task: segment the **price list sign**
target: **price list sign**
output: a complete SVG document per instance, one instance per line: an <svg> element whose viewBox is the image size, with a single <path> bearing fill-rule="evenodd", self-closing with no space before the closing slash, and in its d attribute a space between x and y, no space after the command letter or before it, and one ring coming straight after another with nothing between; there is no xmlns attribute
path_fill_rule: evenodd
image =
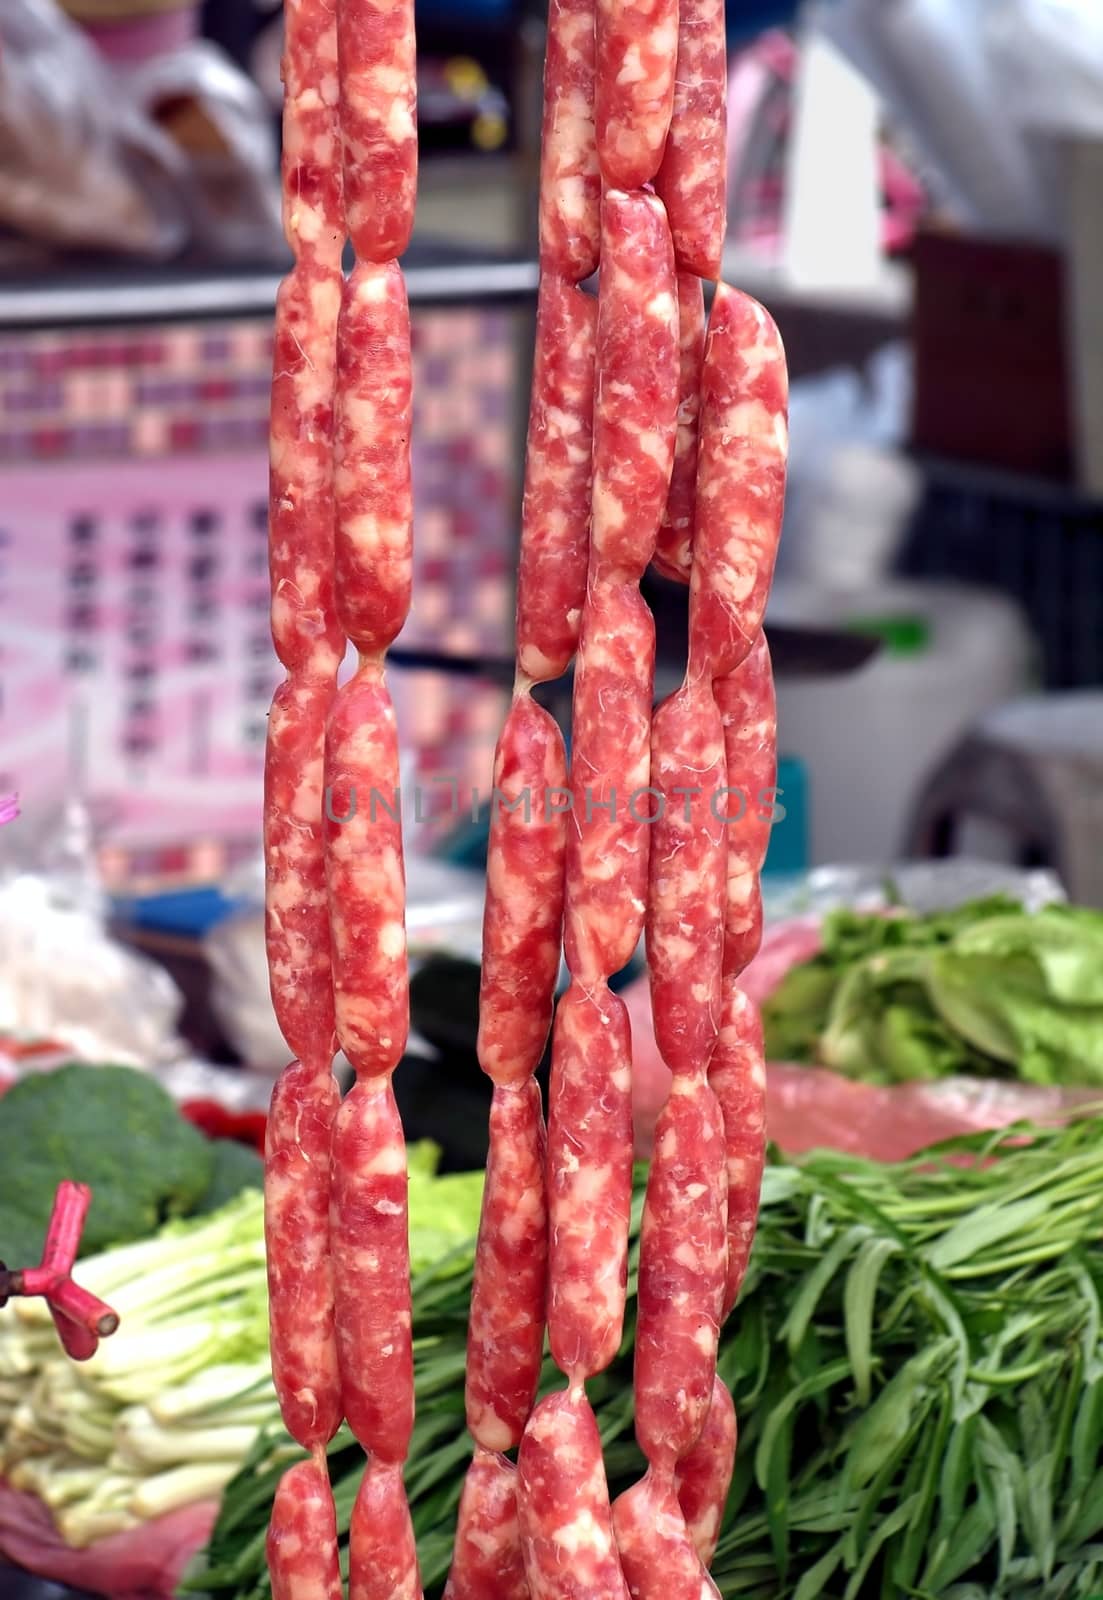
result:
<svg viewBox="0 0 1103 1600"><path fill-rule="evenodd" d="M257 836L267 708L280 672L269 638L266 542L266 464L262 454L128 463L124 472L116 466L73 464L58 468L2 472L3 505L18 509L0 517L0 786L20 790L25 815L47 819L75 795L89 802L106 843L133 851L209 838L240 842Z"/></svg>

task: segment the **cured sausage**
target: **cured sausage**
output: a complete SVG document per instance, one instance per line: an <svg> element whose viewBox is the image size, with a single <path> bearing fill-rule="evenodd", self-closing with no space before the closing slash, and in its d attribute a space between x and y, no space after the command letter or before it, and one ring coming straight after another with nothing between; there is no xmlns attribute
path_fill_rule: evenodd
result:
<svg viewBox="0 0 1103 1600"><path fill-rule="evenodd" d="M329 1253L330 1163L332 1129L340 1099L337 1083L330 1071L320 1073L294 1062L279 1078L272 1096L266 1131L265 1170L265 1232L269 1298L270 1342L273 1376L284 1422L293 1438L305 1448L326 1445L336 1432L342 1416L334 1317L332 1266Z"/></svg>
<svg viewBox="0 0 1103 1600"><path fill-rule="evenodd" d="M679 350L679 316L672 246L664 210L655 195L607 190L602 204L602 259L599 280L597 347L598 384L594 411L593 510L590 580L638 582L651 561L670 486L677 426Z"/></svg>
<svg viewBox="0 0 1103 1600"><path fill-rule="evenodd" d="M460 1504L456 1543L450 1575L444 1593L444 1600L529 1600L519 1532L515 1467L505 1457L477 1448L466 1477Z"/></svg>
<svg viewBox="0 0 1103 1600"><path fill-rule="evenodd" d="M705 1426L695 1446L675 1469L675 1484L679 1502L690 1537L703 1564L709 1568L715 1554L732 1477L736 1452L737 1424L732 1395L718 1375L714 1381L711 1402Z"/></svg>
<svg viewBox="0 0 1103 1600"><path fill-rule="evenodd" d="M378 654L394 641L408 614L411 599L413 563L410 446L412 394L409 311L403 277L396 261L382 265L358 264L346 284L338 330L338 380L334 480L337 521L335 549L337 610L344 631L364 656Z"/></svg>
<svg viewBox="0 0 1103 1600"><path fill-rule="evenodd" d="M422 1593L414 1534L404 1488L401 1465L372 1460L364 1473L351 1514L349 1554L349 1600L421 1600Z"/></svg>
<svg viewBox="0 0 1103 1600"><path fill-rule="evenodd" d="M694 274L680 270L677 275L679 314L679 369L676 444L669 490L657 538L654 565L659 572L673 580L689 584L692 562L693 531L696 497L701 376L704 354L706 321L703 286Z"/></svg>
<svg viewBox="0 0 1103 1600"><path fill-rule="evenodd" d="M619 0L596 0L596 120L598 157L605 186L636 190L655 177L660 165L672 115L678 38L678 0L637 0L630 6Z"/></svg>
<svg viewBox="0 0 1103 1600"><path fill-rule="evenodd" d="M574 1380L603 1371L616 1354L623 1330L632 1181L631 1050L628 1016L623 1002L600 984L591 989L576 979L560 1001L555 1024L548 1132L548 1169L550 1235L548 1321L552 1354L559 1369Z"/></svg>
<svg viewBox="0 0 1103 1600"><path fill-rule="evenodd" d="M592 584L585 609L573 698L572 805L566 859L565 951L571 973L589 983L616 973L632 958L643 928L650 834L650 720L655 648L653 617L635 585Z"/></svg>
<svg viewBox="0 0 1103 1600"><path fill-rule="evenodd" d="M726 223L727 146L727 46L724 0L680 0L677 61L670 132L654 186L667 208L678 266L710 282L719 278Z"/></svg>
<svg viewBox="0 0 1103 1600"><path fill-rule="evenodd" d="M338 1355L345 1415L355 1436L380 1464L401 1464L408 1447L414 1416L411 1297L407 1224L407 1169L402 1126L389 1077L358 1081L342 1105L334 1127L331 1225Z"/></svg>
<svg viewBox="0 0 1103 1600"><path fill-rule="evenodd" d="M535 681L548 681L565 671L575 653L586 586L591 518L591 477L597 301L551 271L542 276L539 294L535 359L528 432L517 599L517 660L519 673Z"/></svg>
<svg viewBox="0 0 1103 1600"><path fill-rule="evenodd" d="M277 1488L267 1536L267 1553L273 1600L342 1600L343 1592L339 1567L335 1508L323 1457L319 1460L308 1460L294 1465L285 1472Z"/></svg>
<svg viewBox="0 0 1103 1600"><path fill-rule="evenodd" d="M719 1592L703 1567L669 1477L648 1473L642 1480L617 1498L612 1507L613 1526L625 1580L632 1600L718 1600Z"/></svg>
<svg viewBox="0 0 1103 1600"><path fill-rule="evenodd" d="M668 1101L657 1122L642 1221L635 1356L636 1435L652 1467L667 1474L695 1444L705 1424L712 1393L727 1260L725 1232L725 1153L723 1123L716 1097L702 1072L674 1077Z"/></svg>
<svg viewBox="0 0 1103 1600"><path fill-rule="evenodd" d="M544 1170L546 1152L540 1088L532 1080L516 1086L495 1088L490 1119L490 1145L476 1258L467 1350L466 1403L468 1426L477 1444L489 1451L506 1451L518 1444L536 1396L542 1360L545 1320L547 1225Z"/></svg>
<svg viewBox="0 0 1103 1600"><path fill-rule="evenodd" d="M610 1508L597 1423L581 1387L548 1396L536 1409L525 1432L518 1457L518 1502L522 1550L531 1600L628 1600L614 1541Z"/></svg>
<svg viewBox="0 0 1103 1600"><path fill-rule="evenodd" d="M496 1084L523 1084L537 1069L551 1025L554 993L560 967L566 834L566 757L562 735L554 719L523 692L516 694L495 754L494 785L487 859L487 886L484 918L478 1049L480 1064Z"/></svg>
<svg viewBox="0 0 1103 1600"><path fill-rule="evenodd" d="M769 314L751 298L720 284L710 316L703 369L696 513L690 603L690 674L723 678L745 659L760 631L775 564L783 510L787 445L787 372L779 335Z"/></svg>
<svg viewBox="0 0 1103 1600"><path fill-rule="evenodd" d="M541 268L574 283L580 283L595 271L599 257L601 181L597 156L594 119L595 24L594 0L556 0L549 8L545 66L539 214Z"/></svg>
<svg viewBox="0 0 1103 1600"><path fill-rule="evenodd" d="M766 1133L765 1099L766 1078L762 1023L757 1007L740 989L734 976L725 979L720 1033L708 1076L724 1118L728 1196L727 1209L727 1264L723 1314L726 1319L735 1305L747 1268L756 1227L765 1155Z"/></svg>
<svg viewBox="0 0 1103 1600"><path fill-rule="evenodd" d="M768 852L777 792L776 700L771 660L765 634L759 635L744 663L713 685L723 724L729 784L734 794L732 819L726 827L728 845L724 935L724 968L729 974L740 974L757 955L762 935L763 918L760 874Z"/></svg>
<svg viewBox="0 0 1103 1600"><path fill-rule="evenodd" d="M709 683L700 680L684 686L654 713L651 741L651 787L657 802L650 830L650 866L646 924L647 952L656 1040L665 1063L676 1073L704 1072L718 1032L724 932L718 913L724 896L727 853L726 829L716 800L725 787L726 764L723 726Z"/></svg>
<svg viewBox="0 0 1103 1600"><path fill-rule="evenodd" d="M360 260L382 264L404 254L413 226L417 183L416 56L413 0L336 0L340 80L340 118L343 152L346 226Z"/></svg>

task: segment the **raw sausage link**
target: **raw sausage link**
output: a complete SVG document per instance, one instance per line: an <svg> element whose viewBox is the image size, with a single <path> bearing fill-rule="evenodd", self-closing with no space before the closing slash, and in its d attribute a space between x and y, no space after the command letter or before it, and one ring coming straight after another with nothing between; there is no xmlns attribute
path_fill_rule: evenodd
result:
<svg viewBox="0 0 1103 1600"><path fill-rule="evenodd" d="M404 253L413 227L417 182L416 61L413 0L336 0L340 76L340 115L343 149L346 222L358 258L379 264Z"/></svg>
<svg viewBox="0 0 1103 1600"><path fill-rule="evenodd" d="M714 1381L711 1404L705 1426L697 1443L675 1470L675 1483L679 1501L691 1539L703 1564L710 1567L716 1550L734 1467L737 1437L736 1414L731 1394L718 1375Z"/></svg>
<svg viewBox="0 0 1103 1600"><path fill-rule="evenodd" d="M558 1367L572 1379L590 1376L608 1367L619 1346L623 1327L632 1178L631 1049L628 1015L623 1002L599 984L592 992L576 979L561 1000L556 1015L549 1113L548 1154L550 1239L548 1320L552 1353Z"/></svg>
<svg viewBox="0 0 1103 1600"><path fill-rule="evenodd" d="M572 810L567 845L565 935L566 958L572 974L591 985L623 968L635 952L644 922L650 828L650 719L655 651L653 619L636 586L592 583L586 605L573 695Z"/></svg>
<svg viewBox="0 0 1103 1600"><path fill-rule="evenodd" d="M516 1468L505 1457L477 1448L465 1479L452 1565L443 1600L530 1600L521 1548L517 1504Z"/></svg>
<svg viewBox="0 0 1103 1600"><path fill-rule="evenodd" d="M333 1249L337 1343L345 1414L355 1436L381 1463L401 1464L408 1447L414 1416L411 1298L407 1228L407 1185L406 1156L401 1122L389 1078L358 1081L340 1108L334 1128L331 1230Z"/></svg>
<svg viewBox="0 0 1103 1600"><path fill-rule="evenodd" d="M282 194L284 231L298 261L310 260L339 275L345 238L340 151L340 130L337 99L337 27L332 0L287 0L284 9L284 44L282 62L284 93L282 156Z"/></svg>
<svg viewBox="0 0 1103 1600"><path fill-rule="evenodd" d="M679 380L676 446L669 491L658 534L654 563L657 571L672 580L690 583L697 474L701 377L704 355L706 320L703 287L698 277L682 270L676 275L679 307Z"/></svg>
<svg viewBox="0 0 1103 1600"><path fill-rule="evenodd" d="M649 1472L641 1481L619 1496L612 1506L613 1527L625 1579L632 1600L718 1600L719 1592L702 1565L670 1479Z"/></svg>
<svg viewBox="0 0 1103 1600"><path fill-rule="evenodd" d="M599 253L601 183L597 157L594 121L595 21L593 0L554 0L549 9L545 67L539 219L541 267L579 284L596 270Z"/></svg>
<svg viewBox="0 0 1103 1600"><path fill-rule="evenodd" d="M597 344L598 381L594 411L593 514L590 580L639 581L651 560L669 492L678 419L679 319L672 245L663 207L654 194L607 191L603 201Z"/></svg>
<svg viewBox="0 0 1103 1600"><path fill-rule="evenodd" d="M755 1233L765 1156L766 1128L765 1105L766 1077L762 1024L756 1005L741 990L734 976L725 977L721 1030L708 1077L719 1102L724 1118L728 1193L727 1227L728 1253L723 1315L726 1319L735 1305L747 1268Z"/></svg>
<svg viewBox="0 0 1103 1600"><path fill-rule="evenodd" d="M334 1049L334 1014L322 826L324 723L335 692L335 676L310 680L297 672L277 688L270 713L265 763L264 846L266 874L265 911L266 946L273 1004L278 1024L291 1052L321 1074L329 1071Z"/></svg>
<svg viewBox="0 0 1103 1600"><path fill-rule="evenodd" d="M742 797L735 803L744 813L727 825L728 853L724 959L725 972L738 976L756 956L761 942L763 920L760 875L769 846L777 778L776 731L776 701L770 653L765 634L760 634L746 660L731 673L713 686L723 722L730 786Z"/></svg>
<svg viewBox="0 0 1103 1600"><path fill-rule="evenodd" d="M318 1461L313 1460L297 1463L285 1472L277 1488L267 1536L267 1554L273 1600L342 1600L343 1593L339 1565L335 1508L323 1457Z"/></svg>
<svg viewBox="0 0 1103 1600"><path fill-rule="evenodd" d="M554 0L549 13L540 198L540 291L523 510L516 627L518 678L513 705L495 757L495 789L505 793L492 804L478 1046L480 1063L495 1082L486 1191L478 1244L468 1344L467 1419L478 1445L497 1451L518 1443L534 1400L541 1362L547 1291L547 1206L540 1091L531 1080L547 1039L560 960L567 832L566 756L559 728L530 698L531 683L549 681L568 669L578 643L589 568L597 306L575 287L597 264L601 224L600 185L594 135L594 0ZM468 1525L489 1493L484 1450L477 1450L465 1491L449 1593L512 1593L510 1580L493 1589L471 1553Z"/></svg>
<svg viewBox="0 0 1103 1600"><path fill-rule="evenodd" d="M636 190L655 177L660 165L673 111L678 35L678 0L638 0L627 6L620 0L597 0L596 109L597 145L602 177L606 186Z"/></svg>
<svg viewBox="0 0 1103 1600"><path fill-rule="evenodd" d="M516 695L496 751L484 919L478 1051L481 1066L496 1084L523 1084L537 1068L549 1033L561 949L564 855L567 835L566 758L562 735L555 720L523 690Z"/></svg>
<svg viewBox="0 0 1103 1600"><path fill-rule="evenodd" d="M412 393L409 311L403 277L396 261L380 265L358 264L346 284L338 330L338 387L334 485L337 518L335 551L338 614L344 631L362 654L376 654L391 645L406 619L411 599L413 562L410 448Z"/></svg>
<svg viewBox="0 0 1103 1600"><path fill-rule="evenodd" d="M551 271L542 276L539 294L535 359L528 433L517 605L517 660L519 672L534 681L548 681L566 670L576 649L586 586L591 510L591 471L597 307L596 300Z"/></svg>
<svg viewBox="0 0 1103 1600"><path fill-rule="evenodd" d="M784 354L776 328L764 309L748 297L720 284L709 321L703 369L697 495L690 605L690 673L715 679L727 675L745 659L760 631L775 564L783 510L787 445L787 378Z"/></svg>
<svg viewBox="0 0 1103 1600"><path fill-rule="evenodd" d="M669 1099L658 1119L642 1221L635 1362L636 1434L642 1449L654 1469L667 1473L694 1446L704 1426L712 1392L727 1261L724 1127L719 1105L702 1069L698 1075L675 1077Z"/></svg>
<svg viewBox="0 0 1103 1600"><path fill-rule="evenodd" d="M728 841L718 797L724 789L726 767L723 726L709 683L699 679L665 701L653 717L651 747L651 788L659 798L650 831L650 869L646 927L646 943L656 1040L665 1063L676 1073L704 1072L719 1029L723 931L718 912L723 900Z"/></svg>
<svg viewBox="0 0 1103 1600"><path fill-rule="evenodd" d="M628 1600L614 1542L608 1493L596 1420L581 1388L551 1395L538 1406L527 1427L518 1457L518 1502L522 1548L531 1600Z"/></svg>
<svg viewBox="0 0 1103 1600"><path fill-rule="evenodd" d="M285 16L282 181L284 227L296 264L277 294L270 440L269 551L272 641L288 675L272 701L265 760L264 847L266 873L266 947L275 1015L295 1060L283 1073L273 1092L266 1138L265 1209L273 1378L287 1430L304 1448L324 1447L342 1421L328 1228L331 1129L339 1095L331 1070L335 1033L322 815L324 732L344 645L335 607L333 456L337 327L341 300L342 192L335 93L337 41L332 7L323 0L289 0ZM335 1515L323 1457L285 1473L276 1495L267 1543L274 1600L340 1600Z"/></svg>
<svg viewBox="0 0 1103 1600"><path fill-rule="evenodd" d="M265 1228L269 1297L270 1339L273 1377L284 1421L293 1438L306 1449L329 1443L342 1417L334 1319L333 1278L329 1247L332 1130L341 1095L332 1072L316 1073L295 1062L280 1077L273 1092L266 1130L265 1173Z"/></svg>
<svg viewBox="0 0 1103 1600"><path fill-rule="evenodd" d="M540 1087L532 1080L515 1087L495 1087L490 1120L490 1146L474 1274L468 1339L465 1395L468 1426L477 1443L490 1451L505 1451L517 1445L534 1402L542 1363L545 1316L547 1249L547 1211L545 1191L546 1146Z"/></svg>
<svg viewBox="0 0 1103 1600"><path fill-rule="evenodd" d="M726 222L727 152L727 47L724 0L680 0L677 62L670 132L655 186L668 211L678 266L709 281L719 278Z"/></svg>
<svg viewBox="0 0 1103 1600"><path fill-rule="evenodd" d="M422 1593L414 1534L404 1488L401 1465L372 1460L364 1474L353 1508L350 1526L349 1600L421 1600Z"/></svg>
<svg viewBox="0 0 1103 1600"><path fill-rule="evenodd" d="M266 871L265 917L267 954L273 1005L279 1027L291 1051L315 1073L329 1075L333 1055L335 1021L323 834L323 764L325 721L337 686L334 674L312 680L296 673L277 688L270 711L265 767L264 844Z"/></svg>
<svg viewBox="0 0 1103 1600"><path fill-rule="evenodd" d="M310 255L301 259L278 292L275 325L270 447L269 516L269 558L272 599L271 625L274 643L282 665L315 681L328 681L338 670L344 645L335 612L333 583L334 537L333 456L337 329L343 285L338 266L323 266Z"/></svg>
<svg viewBox="0 0 1103 1600"><path fill-rule="evenodd" d="M405 1049L409 1023L409 997L404 920L405 887L400 814L398 748L394 710L377 663L365 663L354 678L340 689L330 715L326 751L326 841L337 1030L341 1045L357 1073L369 1079L393 1071Z"/></svg>

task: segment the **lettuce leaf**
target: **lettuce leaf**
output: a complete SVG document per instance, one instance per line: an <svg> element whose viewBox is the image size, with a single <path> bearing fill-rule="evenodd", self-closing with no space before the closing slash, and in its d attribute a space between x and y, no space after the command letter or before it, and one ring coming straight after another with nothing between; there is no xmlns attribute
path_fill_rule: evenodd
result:
<svg viewBox="0 0 1103 1600"><path fill-rule="evenodd" d="M768 1053L772 1058L818 1062L865 1081L889 1083L964 1074L1017 1077L1046 1085L1103 1083L1103 912L1055 905L1030 914L1004 897L993 897L929 916L837 913L825 923L823 953L791 971L763 1008Z"/></svg>

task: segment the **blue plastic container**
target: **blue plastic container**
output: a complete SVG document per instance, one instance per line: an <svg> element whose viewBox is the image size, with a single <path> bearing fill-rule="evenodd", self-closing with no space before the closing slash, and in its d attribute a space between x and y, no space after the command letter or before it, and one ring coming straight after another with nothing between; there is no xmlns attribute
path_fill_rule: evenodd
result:
<svg viewBox="0 0 1103 1600"><path fill-rule="evenodd" d="M779 810L785 812L774 825L763 874L778 877L804 873L809 865L809 799L807 775L801 761L788 757L780 757L778 765L777 787Z"/></svg>

